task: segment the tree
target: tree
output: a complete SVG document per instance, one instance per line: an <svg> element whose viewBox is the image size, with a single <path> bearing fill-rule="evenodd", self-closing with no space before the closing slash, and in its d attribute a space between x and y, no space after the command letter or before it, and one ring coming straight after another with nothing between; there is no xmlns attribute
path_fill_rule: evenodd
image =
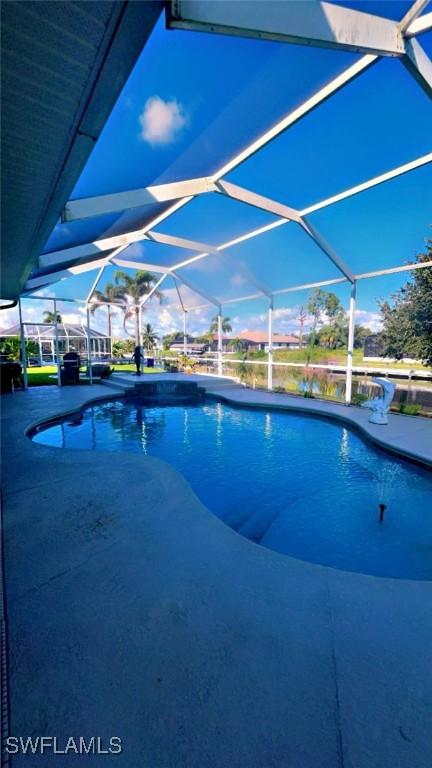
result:
<svg viewBox="0 0 432 768"><path fill-rule="evenodd" d="M303 305L302 304L299 308L298 319L300 327L299 342L300 349L302 349L303 345L304 330L304 326L307 316L307 314Z"/></svg>
<svg viewBox="0 0 432 768"><path fill-rule="evenodd" d="M392 296L392 303L382 300L379 305L382 316L383 328L381 336L383 355L397 359L411 357L422 360L426 365L432 365L432 268L423 268L412 271L412 278ZM420 263L432 260L432 240L428 240L426 247L426 252L418 255L414 263Z"/></svg>
<svg viewBox="0 0 432 768"><path fill-rule="evenodd" d="M158 337L155 333L150 323L146 323L144 327L142 337L143 345L146 350L150 351L154 349Z"/></svg>
<svg viewBox="0 0 432 768"><path fill-rule="evenodd" d="M19 360L21 357L21 338L18 336L13 336L11 337L5 337L0 340L0 354L14 360ZM27 357L31 356L35 356L39 354L38 344L32 339L26 339L25 346L26 344L26 351Z"/></svg>
<svg viewBox="0 0 432 768"><path fill-rule="evenodd" d="M140 345L140 318L141 304L142 300L154 287L156 280L155 276L151 273L143 270L138 270L133 278L123 271L117 271L115 274L113 289L111 295L118 301L123 302L122 310L124 313L124 328L127 334L126 322L133 317L135 324L135 341L137 346ZM162 294L158 289L152 294L162 301Z"/></svg>
<svg viewBox="0 0 432 768"><path fill-rule="evenodd" d="M54 324L56 321L56 314L53 312L49 311L45 311L43 314L43 318L45 323L50 324ZM57 323L61 323L62 321L62 317L59 312L58 314L57 312Z"/></svg>
<svg viewBox="0 0 432 768"><path fill-rule="evenodd" d="M112 315L111 304L115 302L117 297L116 293L117 287L110 283L108 283L105 288L104 292L96 290L93 295L90 304L90 312L94 315L97 310L106 305L108 312L108 336L111 340L112 332L112 322L111 324Z"/></svg>
<svg viewBox="0 0 432 768"><path fill-rule="evenodd" d="M366 338L371 335L371 330L365 326L355 324L354 329L354 348L358 349L364 347L365 341ZM346 332L346 336L348 341L348 326Z"/></svg>
<svg viewBox="0 0 432 768"><path fill-rule="evenodd" d="M184 337L183 332L178 331L170 334L166 334L162 339L163 347L165 350L169 349L171 345L175 343L179 343L183 342ZM188 339L189 341L189 336Z"/></svg>
<svg viewBox="0 0 432 768"><path fill-rule="evenodd" d="M222 333L230 333L232 330L232 328L229 317L222 317ZM212 334L218 333L218 314L212 318L211 325L210 324L209 334L214 335Z"/></svg>
<svg viewBox="0 0 432 768"><path fill-rule="evenodd" d="M328 320L328 331L325 335L328 345L332 346L334 339L340 334L340 327L346 320L346 314L338 297L334 293L324 291L321 289L315 289L310 296L307 306L307 311L313 318L312 330L309 339L309 344L313 347L318 341L317 332L318 326L323 323L325 318Z"/></svg>
<svg viewBox="0 0 432 768"><path fill-rule="evenodd" d="M245 343L244 339L237 337L236 338L232 338L229 343L229 347L231 348L233 352L243 352L245 344Z"/></svg>
<svg viewBox="0 0 432 768"><path fill-rule="evenodd" d="M134 341L130 339L118 339L113 342L112 348L113 356L116 357L129 356L133 353L135 345Z"/></svg>

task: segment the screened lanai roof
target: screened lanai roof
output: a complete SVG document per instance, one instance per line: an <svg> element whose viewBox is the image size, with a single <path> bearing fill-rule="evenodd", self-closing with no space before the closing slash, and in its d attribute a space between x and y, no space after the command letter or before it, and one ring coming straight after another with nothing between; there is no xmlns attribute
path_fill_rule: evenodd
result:
<svg viewBox="0 0 432 768"><path fill-rule="evenodd" d="M29 296L49 287L59 295L66 284L77 298L85 299L104 269L147 269L172 288L173 298L186 310L208 304L218 306L259 297L271 298L288 291L316 285L335 285L414 268L407 264L428 236L432 196L431 96L432 92L432 16L423 0L413 2L271 2L182 0L167 5L144 48L85 167L23 290Z"/></svg>
<svg viewBox="0 0 432 768"><path fill-rule="evenodd" d="M46 340L54 340L56 335L60 338L86 338L90 335L93 338L107 338L106 334L101 333L92 328L85 326L62 323L57 323L57 332L55 324L37 323L24 323L23 326L24 335L28 338ZM20 323L0 331L1 338L20 336L21 330Z"/></svg>

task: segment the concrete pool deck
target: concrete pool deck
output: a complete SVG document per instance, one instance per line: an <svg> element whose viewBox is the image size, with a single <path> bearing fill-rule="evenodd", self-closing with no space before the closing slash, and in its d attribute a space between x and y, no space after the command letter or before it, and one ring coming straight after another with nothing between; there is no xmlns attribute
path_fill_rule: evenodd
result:
<svg viewBox="0 0 432 768"><path fill-rule="evenodd" d="M429 768L432 760L432 583L376 578L309 564L271 551L245 540L208 512L179 473L162 461L140 455L60 450L32 443L24 433L29 424L75 409L92 399L117 394L110 386L76 387L46 387L2 397L4 500L3 523L9 649L10 731L12 735L57 735L63 742L70 736L119 736L123 743L123 754L90 757L35 755L30 765L53 768L62 765L108 765L138 768ZM432 421L390 416L392 441L411 434L409 450L427 460ZM264 406L286 404L287 396L241 389L228 381L180 376L196 379L228 400ZM357 413L367 422L367 412L325 404L325 410ZM14 757L12 767L30 766L29 757ZM306 408L317 407L317 401L303 401Z"/></svg>

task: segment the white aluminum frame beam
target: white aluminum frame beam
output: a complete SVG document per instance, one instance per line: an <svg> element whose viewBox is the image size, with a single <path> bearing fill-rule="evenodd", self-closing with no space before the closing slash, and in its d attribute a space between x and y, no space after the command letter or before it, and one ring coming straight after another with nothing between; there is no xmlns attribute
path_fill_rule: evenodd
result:
<svg viewBox="0 0 432 768"><path fill-rule="evenodd" d="M192 197L186 197L176 202L165 211L153 219L141 229L120 235L111 237L98 239L90 243L61 250L49 253L42 254L39 258L39 264L41 268L59 265L75 259L79 259L100 254L101 252L128 245L141 240L146 239L146 234L154 227L164 220L192 199Z"/></svg>
<svg viewBox="0 0 432 768"><path fill-rule="evenodd" d="M129 260L125 258L122 258L113 260L113 265L125 268L139 270L145 270L150 271L156 273L165 273L170 272L170 268L165 266L158 265L154 265L149 263L139 262L133 260Z"/></svg>
<svg viewBox="0 0 432 768"><path fill-rule="evenodd" d="M311 205L299 211L300 216L304 216L329 206L367 190L398 177L399 176L428 164L432 163L432 152L419 157L414 160L396 167L375 177L345 190L324 200Z"/></svg>
<svg viewBox="0 0 432 768"><path fill-rule="evenodd" d="M297 44L361 52L375 53L384 56L400 56L404 51L404 42L402 34L395 22L388 19L325 2L308 3L307 13L303 3L289 2L289 13L285 3L271 1L261 2L207 2L207 0L174 0L168 8L167 25L172 28L257 38Z"/></svg>
<svg viewBox="0 0 432 768"><path fill-rule="evenodd" d="M432 12L430 12L418 17L412 22L405 32L405 38L408 38L422 34L431 30L432 28Z"/></svg>
<svg viewBox="0 0 432 768"><path fill-rule="evenodd" d="M159 287L164 281L168 276L169 272L165 272L155 284L153 285L148 294L145 295L139 305L140 309L142 308L144 304L148 302L158 289Z"/></svg>
<svg viewBox="0 0 432 768"><path fill-rule="evenodd" d="M146 234L146 239L154 242L180 248L199 252L204 250L208 253L216 254L218 249L214 246L181 237L174 236L158 232L150 231Z"/></svg>
<svg viewBox="0 0 432 768"><path fill-rule="evenodd" d="M213 246L187 239L149 230L145 234L137 231L130 233L99 240L83 245L76 246L45 254L42 254L39 258L39 263L41 268L46 268L52 266L60 266L76 259L80 259L93 256L106 251L116 248L123 250L134 242L146 240L171 246L199 252L205 249L207 253L217 253L216 248ZM111 255L107 260L114 257Z"/></svg>
<svg viewBox="0 0 432 768"><path fill-rule="evenodd" d="M352 387L352 373L354 346L355 324L356 294L356 281L353 281L351 288L349 307L348 342L347 356L346 373L345 379L346 385L345 399L346 405L351 405Z"/></svg>
<svg viewBox="0 0 432 768"><path fill-rule="evenodd" d="M432 162L432 152L377 176L367 181L349 188L337 194L309 206L298 212L301 217L319 210L323 209L343 200L379 185ZM270 231L290 222L286 219L282 218L265 226L250 231L218 246L217 249L219 252ZM172 269L179 269L200 260L208 255L206 252L199 255L189 258L175 265Z"/></svg>
<svg viewBox="0 0 432 768"><path fill-rule="evenodd" d="M107 264L107 258L95 260L80 265L72 266L66 269L62 269L55 271L36 277L28 279L25 285L25 291L30 290L57 282L71 276L98 269Z"/></svg>
<svg viewBox="0 0 432 768"><path fill-rule="evenodd" d="M154 203L155 189L161 200L175 199L190 189L190 195L183 199L182 204L190 201L196 195L217 190L214 182L218 180L252 156L260 149L297 122L377 61L378 57L374 55L365 55L358 61L348 67L296 108L292 110L274 125L219 169L213 176L162 185L152 186L143 189L67 202L64 214L65 220L70 221L97 215L125 210L124 205L129 199L129 206L134 208L137 204L141 205ZM157 226L153 221L152 226Z"/></svg>
<svg viewBox="0 0 432 768"><path fill-rule="evenodd" d="M192 283L182 275L177 274L177 272L172 269L171 274L181 282L188 287L195 293L203 297L208 302L219 308L222 306L220 301Z"/></svg>
<svg viewBox="0 0 432 768"><path fill-rule="evenodd" d="M428 4L431 0L415 0L403 18L398 24L398 26L402 33L405 33L411 26L413 22L417 19Z"/></svg>
<svg viewBox="0 0 432 768"><path fill-rule="evenodd" d="M187 312L179 289L178 280L175 276L173 276L173 280L177 295L179 300L180 306L184 314Z"/></svg>
<svg viewBox="0 0 432 768"><path fill-rule="evenodd" d="M306 207L298 212L301 217L332 205L423 166L432 163L432 152L431 152L354 186L323 200ZM67 277L97 268L109 260L105 256L103 260L96 260L60 271L54 271L43 276L29 279L26 284L26 290L33 290L38 287L60 280ZM288 223L287 219L283 218L269 224L251 231L229 241L215 248L209 246L210 250L220 252L228 248ZM148 269L154 272L160 272L171 271L169 267L144 263L139 263L132 260L128 261L124 259L120 260L112 256L113 263L130 269ZM171 268L179 269L208 256L208 251L192 257L176 264ZM67 248L66 252L72 250Z"/></svg>
<svg viewBox="0 0 432 768"><path fill-rule="evenodd" d="M432 267L432 259L430 261L398 266L371 272L354 275L354 281L379 277L410 271ZM274 297L287 293L295 292L333 285L348 283L348 279L344 277L301 284L284 288L276 289L272 292ZM260 293L250 295L226 300L222 301L224 305L264 298ZM198 310L201 306L192 308Z"/></svg>
<svg viewBox="0 0 432 768"><path fill-rule="evenodd" d="M432 260L425 262L421 262L389 268L365 273L359 274L355 276L356 280L362 279L366 279L388 275L408 271L432 267Z"/></svg>
<svg viewBox="0 0 432 768"><path fill-rule="evenodd" d="M192 196L208 192L214 191L214 183L210 177L202 177L183 181L150 186L129 191L73 200L68 201L62 213L62 222L69 222L93 217L109 213L121 212L132 209Z"/></svg>
<svg viewBox="0 0 432 768"><path fill-rule="evenodd" d="M232 199L245 203L250 206L255 207L291 221L300 222L299 212L295 209L286 205L263 196L224 180L218 180L216 183L217 191Z"/></svg>
<svg viewBox="0 0 432 768"><path fill-rule="evenodd" d="M313 226L309 220L305 217L302 217L300 221L301 226L307 234L315 243L318 247L332 262L337 268L350 282L354 282L354 276L346 263L341 259Z"/></svg>
<svg viewBox="0 0 432 768"><path fill-rule="evenodd" d="M416 39L406 40L406 53L402 58L402 62L413 77L431 99L432 97L432 62L420 44Z"/></svg>

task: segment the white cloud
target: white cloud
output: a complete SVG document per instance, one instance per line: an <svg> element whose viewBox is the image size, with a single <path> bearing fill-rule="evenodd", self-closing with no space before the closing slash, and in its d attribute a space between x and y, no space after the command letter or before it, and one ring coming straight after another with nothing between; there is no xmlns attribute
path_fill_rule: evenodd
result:
<svg viewBox="0 0 432 768"><path fill-rule="evenodd" d="M247 282L246 278L242 275L238 273L236 273L229 279L229 284L234 287L240 287L246 284Z"/></svg>
<svg viewBox="0 0 432 768"><path fill-rule="evenodd" d="M165 101L160 97L156 95L147 99L142 112L139 117L139 121L141 128L141 138L145 141L152 145L163 144L168 144L174 141L182 129L188 123L188 118L181 104L176 100Z"/></svg>
<svg viewBox="0 0 432 768"><path fill-rule="evenodd" d="M380 313L363 310L355 310L355 318L358 323L364 326L370 328L374 332L379 332L382 328L382 318Z"/></svg>

